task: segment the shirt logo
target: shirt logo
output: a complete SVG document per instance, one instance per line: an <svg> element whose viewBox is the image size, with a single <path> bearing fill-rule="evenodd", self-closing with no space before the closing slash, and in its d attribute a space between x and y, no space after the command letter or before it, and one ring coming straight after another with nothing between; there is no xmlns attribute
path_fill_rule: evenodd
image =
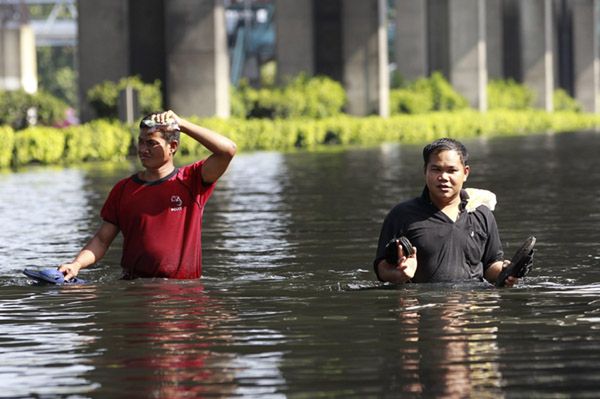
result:
<svg viewBox="0 0 600 399"><path fill-rule="evenodd" d="M170 210L174 212L175 211L181 211L182 209L183 202L181 198L177 195L173 195L172 197L171 195L171 205Z"/></svg>

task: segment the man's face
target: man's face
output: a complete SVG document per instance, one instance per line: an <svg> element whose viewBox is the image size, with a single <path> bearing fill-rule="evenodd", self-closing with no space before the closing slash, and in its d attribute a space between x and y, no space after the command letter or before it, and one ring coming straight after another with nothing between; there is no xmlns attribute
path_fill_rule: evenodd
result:
<svg viewBox="0 0 600 399"><path fill-rule="evenodd" d="M163 137L160 131L148 132L150 130L142 129L138 137L137 149L139 158L143 166L147 168L156 168L161 166L170 159L172 155L172 151L169 145Z"/></svg>
<svg viewBox="0 0 600 399"><path fill-rule="evenodd" d="M447 205L456 201L460 201L460 191L469 174L469 167L464 165L461 161L459 153L453 150L445 150L430 155L425 171L426 184L428 188L432 202L439 206Z"/></svg>

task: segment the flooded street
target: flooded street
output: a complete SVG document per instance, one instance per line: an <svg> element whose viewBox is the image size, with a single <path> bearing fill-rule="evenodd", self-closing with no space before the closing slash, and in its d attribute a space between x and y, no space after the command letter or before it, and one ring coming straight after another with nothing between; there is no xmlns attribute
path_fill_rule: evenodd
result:
<svg viewBox="0 0 600 399"><path fill-rule="evenodd" d="M377 283L371 268L382 219L397 202L419 195L424 186L421 146L386 144L378 147L309 153L258 152L238 155L206 206L203 230L203 278L195 282L156 279L120 280L120 237L102 261L79 275L90 284L64 287L34 285L20 272L26 267L53 267L72 258L99 225L99 210L113 183L136 170L131 164L57 168L36 167L0 174L0 397L146 398L213 397L279 398L484 397L599 397L600 389L600 169L595 168L600 140L598 133L581 132L568 134L469 140L464 142L471 153L471 172L467 186L492 190L498 197L495 215L508 257L529 234L538 237L533 271L514 289L496 289L486 284L427 284L392 287Z"/></svg>

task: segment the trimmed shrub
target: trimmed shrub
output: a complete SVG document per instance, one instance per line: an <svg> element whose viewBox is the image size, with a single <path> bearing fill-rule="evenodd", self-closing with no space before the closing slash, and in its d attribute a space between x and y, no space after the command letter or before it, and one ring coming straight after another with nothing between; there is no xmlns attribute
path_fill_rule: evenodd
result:
<svg viewBox="0 0 600 399"><path fill-rule="evenodd" d="M316 119L323 118L340 114L346 101L346 94L341 84L327 77L320 76L308 78L305 74L301 74L282 87L265 87L257 89L250 86L246 80L242 80L238 88L232 90L232 116L240 118L268 118L272 119L283 118L297 118L304 117Z"/></svg>
<svg viewBox="0 0 600 399"><path fill-rule="evenodd" d="M417 114L435 111L444 111L465 109L469 107L468 101L452 88L452 87L440 72L435 72L428 78L420 78L403 88L395 89L390 90L390 108L391 114Z"/></svg>
<svg viewBox="0 0 600 399"><path fill-rule="evenodd" d="M487 86L488 102L488 107L490 110L497 109L524 110L532 107L535 101L536 97L533 91L523 84L520 84L511 79L506 80L493 80L489 82Z"/></svg>
<svg viewBox="0 0 600 399"><path fill-rule="evenodd" d="M499 110L482 113L469 109L451 112L441 112L413 115L396 115L387 119L374 116L364 118L342 115L320 119L281 119L271 120L259 119L245 120L233 118L226 120L214 118L208 119L194 119L193 122L207 127L223 134L235 141L240 150L277 150L288 151L296 149L310 149L328 145L370 145L386 142L421 143L445 136L460 138L483 136L514 135L553 131L557 132L587 129L600 126L600 116L570 112L550 113L540 110L513 111L509 110ZM182 135L181 154L198 156L207 152L204 148L186 135Z"/></svg>
<svg viewBox="0 0 600 399"><path fill-rule="evenodd" d="M29 94L22 90L15 91L0 91L0 125L10 125L14 130L24 129L27 125L27 110L31 105L29 99Z"/></svg>
<svg viewBox="0 0 600 399"><path fill-rule="evenodd" d="M433 111L447 111L464 109L469 107L468 101L455 90L440 72L434 72L429 79L429 85L430 85L433 98Z"/></svg>
<svg viewBox="0 0 600 399"><path fill-rule="evenodd" d="M0 168L4 168L10 166L13 157L14 143L15 139L14 136L15 134L12 128L8 126L0 126L0 142L3 144L0 147Z"/></svg>
<svg viewBox="0 0 600 399"><path fill-rule="evenodd" d="M395 89L390 91L390 108L392 113L411 114L417 114L429 112L433 109L433 100L430 91L416 91L412 89Z"/></svg>
<svg viewBox="0 0 600 399"><path fill-rule="evenodd" d="M64 161L69 162L94 161L113 161L125 159L129 151L133 144L132 139L132 133L128 127L120 123L103 120L96 120L87 124L71 127L64 129L65 137L65 148Z"/></svg>
<svg viewBox="0 0 600 399"><path fill-rule="evenodd" d="M87 124L92 136L92 145L96 151L91 159L106 160L119 160L123 159L127 156L132 145L132 132L123 124L101 120L96 120Z"/></svg>
<svg viewBox="0 0 600 399"><path fill-rule="evenodd" d="M556 89L553 93L553 102L555 111L563 111L582 112L582 106L572 97L563 89Z"/></svg>
<svg viewBox="0 0 600 399"><path fill-rule="evenodd" d="M53 164L61 162L65 146L65 135L63 131L59 129L47 127L31 127L20 131L15 134L15 165L22 165L35 162L45 164Z"/></svg>
<svg viewBox="0 0 600 399"><path fill-rule="evenodd" d="M87 100L94 110L99 118L118 119L118 107L119 95L122 90L125 90L128 85L138 92L138 100L141 114L147 114L162 109L162 104L161 81L155 80L153 84L144 83L139 76L122 78L119 82L106 81L96 85L89 89L86 95Z"/></svg>
<svg viewBox="0 0 600 399"><path fill-rule="evenodd" d="M41 91L31 96L31 105L37 109L37 124L45 126L56 126L65 119L66 113L68 106L65 102L47 92Z"/></svg>
<svg viewBox="0 0 600 399"><path fill-rule="evenodd" d="M298 149L312 149L322 146L343 145L370 145L386 142L422 143L446 136L460 138L527 134L552 131L557 132L592 129L600 127L600 115L564 111L551 113L534 109L519 111L501 109L482 113L469 109L451 112L440 112L411 115L396 115L386 119L373 116L363 118L343 115L319 119L257 119L245 120L237 118L224 119L214 118L201 119L196 117L189 119L193 122L218 132L232 139L241 151L264 150L292 151ZM21 165L33 162L54 163L125 159L132 147L132 131L124 124L98 120L88 124L61 129L36 127L13 133L10 127L0 128L0 137L7 145L0 152L0 165ZM181 134L180 156L205 157L208 153L205 148L185 134ZM10 138L14 136L14 148Z"/></svg>
<svg viewBox="0 0 600 399"><path fill-rule="evenodd" d="M0 91L0 125L9 125L16 130L24 129L29 126L28 115L28 111L31 107L36 109L37 118L36 125L51 126L56 125L64 120L66 111L68 107L66 103L50 94L42 91L32 94L27 93L21 89L16 91Z"/></svg>

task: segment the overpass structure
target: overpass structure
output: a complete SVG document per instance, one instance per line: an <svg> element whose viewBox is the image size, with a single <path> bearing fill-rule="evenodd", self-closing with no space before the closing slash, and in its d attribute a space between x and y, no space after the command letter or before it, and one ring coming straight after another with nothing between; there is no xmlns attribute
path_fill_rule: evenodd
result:
<svg viewBox="0 0 600 399"><path fill-rule="evenodd" d="M77 16L75 0L0 0L0 90L13 90L22 89L30 93L37 91L38 85L37 75L36 46L75 46L77 42L76 20ZM28 10L28 5L51 5L52 9L47 18L37 20L31 19ZM67 19L57 19L58 13L66 9L71 16Z"/></svg>

